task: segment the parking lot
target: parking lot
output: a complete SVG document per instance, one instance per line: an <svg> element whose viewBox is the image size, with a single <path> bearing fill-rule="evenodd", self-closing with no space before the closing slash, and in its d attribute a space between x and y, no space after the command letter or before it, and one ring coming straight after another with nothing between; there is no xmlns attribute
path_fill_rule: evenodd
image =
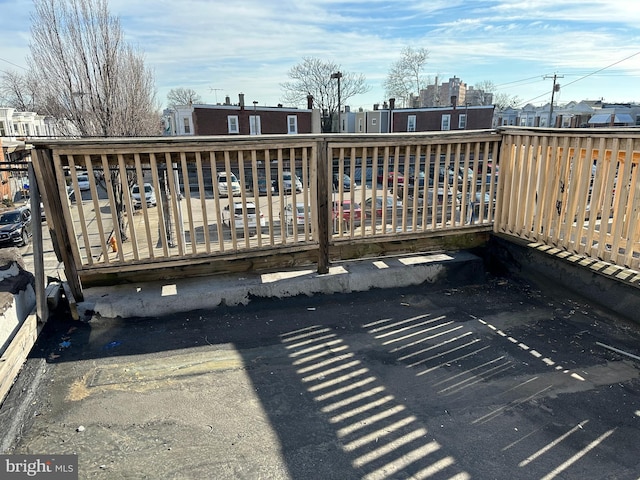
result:
<svg viewBox="0 0 640 480"><path fill-rule="evenodd" d="M94 317L82 323L59 318L35 348L22 384L18 384L0 415L4 422L26 401L24 429L11 448L12 453L78 454L81 478L354 479L358 478L501 479L637 479L640 465L637 449L640 439L640 393L639 362L640 330L550 284L544 292L516 279L487 275L487 282L476 286L447 281L406 288L337 295L256 300L244 307L227 307L147 319ZM40 384L26 382L39 376Z"/></svg>

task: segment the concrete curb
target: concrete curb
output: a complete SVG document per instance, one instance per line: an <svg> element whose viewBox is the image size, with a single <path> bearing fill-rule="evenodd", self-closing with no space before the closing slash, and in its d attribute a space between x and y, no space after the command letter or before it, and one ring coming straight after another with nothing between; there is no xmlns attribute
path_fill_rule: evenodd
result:
<svg viewBox="0 0 640 480"><path fill-rule="evenodd" d="M483 260L467 251L441 253L426 253L344 262L332 266L326 275L317 274L314 266L270 273L238 275L226 275L122 285L113 287L96 287L85 289L85 301L78 304L80 315L98 315L109 318L150 317L203 309L211 309L224 305L229 306L246 305L254 298L284 298L302 295L345 293L370 290L376 288L391 288L445 281L449 278L468 283L484 283Z"/></svg>

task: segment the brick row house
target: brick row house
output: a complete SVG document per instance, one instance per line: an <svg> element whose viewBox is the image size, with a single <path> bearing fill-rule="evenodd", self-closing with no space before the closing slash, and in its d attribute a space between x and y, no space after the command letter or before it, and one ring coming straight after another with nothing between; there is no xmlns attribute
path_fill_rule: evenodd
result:
<svg viewBox="0 0 640 480"><path fill-rule="evenodd" d="M228 96L223 104L210 105L200 104L177 106L163 111L164 135L247 135L320 133L320 118L319 111L311 108L302 109L278 106L277 107L259 106L256 101L249 105L245 105L244 94L239 94L239 104L231 104Z"/></svg>

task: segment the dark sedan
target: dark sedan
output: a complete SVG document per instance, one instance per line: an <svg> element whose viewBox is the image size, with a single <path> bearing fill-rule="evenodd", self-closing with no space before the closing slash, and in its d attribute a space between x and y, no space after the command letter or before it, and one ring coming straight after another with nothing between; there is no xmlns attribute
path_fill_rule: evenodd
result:
<svg viewBox="0 0 640 480"><path fill-rule="evenodd" d="M15 245L28 245L32 232L31 210L27 207L24 207L18 209L7 211L0 214L0 246Z"/></svg>

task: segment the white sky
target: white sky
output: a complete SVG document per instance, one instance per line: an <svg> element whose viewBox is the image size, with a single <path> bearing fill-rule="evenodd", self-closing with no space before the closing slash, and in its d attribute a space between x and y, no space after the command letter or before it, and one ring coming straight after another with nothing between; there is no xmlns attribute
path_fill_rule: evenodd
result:
<svg viewBox="0 0 640 480"><path fill-rule="evenodd" d="M444 81L455 75L470 86L489 79L502 92L519 97L521 101L540 105L550 101L552 80L543 77L558 73L561 90L555 97L560 104L575 100L604 98L608 102L640 102L640 0L419 0L387 1L365 0L109 0L111 13L119 17L127 40L144 52L147 66L154 70L158 102L165 103L168 90L178 87L193 88L208 103L222 102L227 94L235 104L241 91L249 104L255 100L261 105L275 106L282 101L281 83L288 81L287 72L306 56L339 63L341 71L364 74L370 87L369 93L351 98L347 103L353 108L368 108L387 99L382 85L392 63L399 59L402 47L425 48L430 52L424 75ZM29 53L31 0L0 0L0 70L22 71Z"/></svg>

